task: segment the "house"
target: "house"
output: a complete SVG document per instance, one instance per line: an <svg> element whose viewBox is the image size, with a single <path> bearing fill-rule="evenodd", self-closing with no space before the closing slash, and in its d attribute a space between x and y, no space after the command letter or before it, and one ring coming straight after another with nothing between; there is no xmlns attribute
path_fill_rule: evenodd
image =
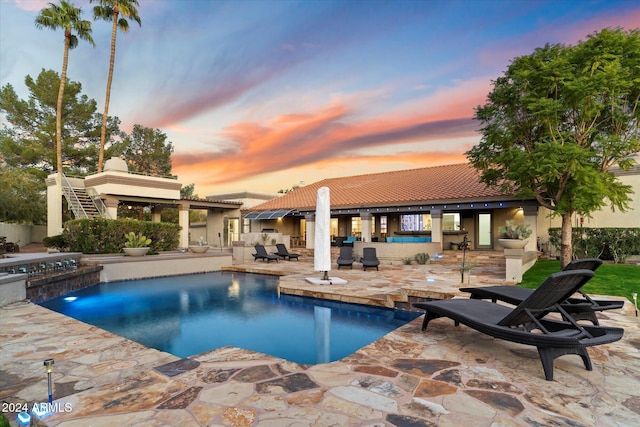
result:
<svg viewBox="0 0 640 427"><path fill-rule="evenodd" d="M179 243L180 247L187 247L190 243L189 209L207 210L205 240L215 245L219 243L225 247L234 237L228 233L228 229L224 229L225 218L239 218L242 202L194 198L181 198L180 191L183 185L174 178L150 176L130 173L124 159L113 157L106 161L103 171L83 178L72 178L58 173L52 174L46 179L48 219L47 224L47 236L59 235L63 229L62 211L64 198L76 218L118 218L118 206L134 207L143 206L151 209L152 220L159 222L162 209L169 208L177 208L181 229Z"/></svg>
<svg viewBox="0 0 640 427"><path fill-rule="evenodd" d="M362 242L384 242L388 243L424 241L432 251L446 249L463 240L465 235L470 240L472 249L500 249L498 228L508 219L515 219L531 223L535 237L537 233L538 202L534 199L525 199L503 195L496 189L487 187L479 181L479 173L468 163L326 179L294 190L280 197L243 210L244 218L253 220L252 230L276 230L291 237L292 246L314 247L314 220L317 190L322 187L330 188L331 222L332 239L353 237ZM525 250L536 251L536 239L532 238Z"/></svg>

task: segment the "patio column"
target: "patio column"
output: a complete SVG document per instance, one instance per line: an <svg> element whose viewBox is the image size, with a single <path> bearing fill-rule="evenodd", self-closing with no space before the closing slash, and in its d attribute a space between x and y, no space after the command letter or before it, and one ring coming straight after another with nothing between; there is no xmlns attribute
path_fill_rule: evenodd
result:
<svg viewBox="0 0 640 427"><path fill-rule="evenodd" d="M306 227L306 248L310 249L314 249L315 245L315 216L316 215L312 214L305 215Z"/></svg>
<svg viewBox="0 0 640 427"><path fill-rule="evenodd" d="M181 203L178 205L179 213L179 225L181 226L179 244L180 248L188 248L189 244L189 203Z"/></svg>
<svg viewBox="0 0 640 427"><path fill-rule="evenodd" d="M432 221L431 236L432 242L440 243L443 241L442 234L442 211L439 209L432 209L430 212Z"/></svg>
<svg viewBox="0 0 640 427"><path fill-rule="evenodd" d="M532 231L531 237L529 238L526 246L525 247L525 251L537 251L537 237L538 235L537 226L538 206L525 206L523 209L524 218L524 222L530 224L530 228Z"/></svg>
<svg viewBox="0 0 640 427"><path fill-rule="evenodd" d="M372 232L372 215L368 212L363 212L365 213L360 213L362 233L361 237L363 242L371 242Z"/></svg>
<svg viewBox="0 0 640 427"><path fill-rule="evenodd" d="M108 216L109 218L113 219L117 219L118 212L117 208L119 204L119 200L114 198L108 197L103 200L103 202L107 210Z"/></svg>
<svg viewBox="0 0 640 427"><path fill-rule="evenodd" d="M62 216L62 193L61 176L57 173L49 175L45 181L47 186L47 236L49 237L61 234L63 229Z"/></svg>
<svg viewBox="0 0 640 427"><path fill-rule="evenodd" d="M151 210L152 222L161 222L161 214L162 208L158 206L154 206Z"/></svg>

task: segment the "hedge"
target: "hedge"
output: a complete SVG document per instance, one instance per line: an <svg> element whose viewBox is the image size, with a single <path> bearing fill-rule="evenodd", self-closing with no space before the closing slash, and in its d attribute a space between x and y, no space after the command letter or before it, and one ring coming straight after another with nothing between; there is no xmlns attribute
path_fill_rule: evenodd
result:
<svg viewBox="0 0 640 427"><path fill-rule="evenodd" d="M640 228L596 228L574 227L572 230L572 236L573 256L578 258L589 257L599 258L605 260L612 260L617 263L624 263L630 255L636 255L640 254ZM554 227L549 229L550 242L557 248L561 248L561 228Z"/></svg>
<svg viewBox="0 0 640 427"><path fill-rule="evenodd" d="M169 251L177 249L179 242L179 232L181 227L176 224L125 219L98 219L77 219L66 222L62 235L53 237L43 243L56 247L64 246L65 250L90 254L120 253L126 242L125 234L131 231L145 235L152 240L150 253L157 253L161 251Z"/></svg>

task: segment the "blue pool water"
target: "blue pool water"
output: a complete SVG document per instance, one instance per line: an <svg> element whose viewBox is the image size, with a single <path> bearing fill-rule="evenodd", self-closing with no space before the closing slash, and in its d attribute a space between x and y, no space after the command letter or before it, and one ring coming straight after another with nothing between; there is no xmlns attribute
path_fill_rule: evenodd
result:
<svg viewBox="0 0 640 427"><path fill-rule="evenodd" d="M182 357L190 356L225 346L239 347L272 355L295 362L308 364L323 363L340 359L417 317L418 313L279 294L277 290L278 277L271 276L224 272L105 283L41 303L45 307L156 349Z"/></svg>

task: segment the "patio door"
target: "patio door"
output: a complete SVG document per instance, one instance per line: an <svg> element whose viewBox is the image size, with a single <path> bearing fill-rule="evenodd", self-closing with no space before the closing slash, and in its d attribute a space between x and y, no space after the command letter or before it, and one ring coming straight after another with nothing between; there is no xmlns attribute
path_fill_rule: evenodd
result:
<svg viewBox="0 0 640 427"><path fill-rule="evenodd" d="M476 249L489 249L493 248L492 233L492 213L479 213L477 216L477 224Z"/></svg>

